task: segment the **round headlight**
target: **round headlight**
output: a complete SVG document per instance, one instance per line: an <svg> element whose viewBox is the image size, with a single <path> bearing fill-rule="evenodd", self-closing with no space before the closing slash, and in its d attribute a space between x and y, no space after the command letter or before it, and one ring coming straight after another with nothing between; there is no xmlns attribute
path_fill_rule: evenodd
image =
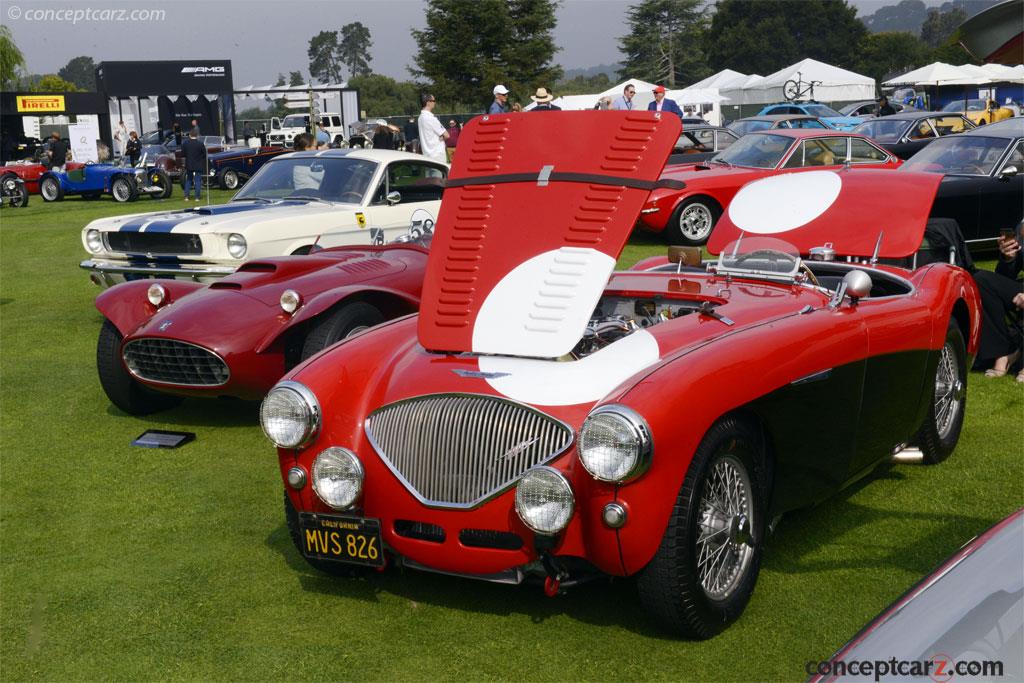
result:
<svg viewBox="0 0 1024 683"><path fill-rule="evenodd" d="M295 312L301 304L302 300L300 294L293 290L289 289L283 292L279 302L282 309L285 313L291 314Z"/></svg>
<svg viewBox="0 0 1024 683"><path fill-rule="evenodd" d="M167 293L164 287L159 284L151 284L147 290L147 299L154 307L159 307L166 301Z"/></svg>
<svg viewBox="0 0 1024 683"><path fill-rule="evenodd" d="M566 527L574 512L574 497L569 481L557 470L547 466L540 466L529 470L522 476L516 488L515 503L516 512L527 527L538 533L548 535L557 533Z"/></svg>
<svg viewBox="0 0 1024 683"><path fill-rule="evenodd" d="M241 234L233 233L228 236L227 243L229 254L234 258L239 259L245 256L247 249L247 243L245 239Z"/></svg>
<svg viewBox="0 0 1024 683"><path fill-rule="evenodd" d="M315 396L303 384L287 380L281 382L270 391L261 404L260 413L261 427L268 438L280 448L298 448L308 443L318 432L320 424L320 408Z"/></svg>
<svg viewBox="0 0 1024 683"><path fill-rule="evenodd" d="M327 505L338 510L345 510L352 506L361 494L364 476L364 470L357 456L346 448L330 447L317 455L312 468L312 486L318 497Z"/></svg>
<svg viewBox="0 0 1024 683"><path fill-rule="evenodd" d="M643 473L649 465L652 451L652 446L649 428L641 416L634 411L621 405L607 405L599 408L589 415L581 428L578 449L580 460L587 471L596 479L607 482L620 483L636 477Z"/></svg>
<svg viewBox="0 0 1024 683"><path fill-rule="evenodd" d="M90 252L95 253L99 253L103 248L102 236L99 230L91 229L86 232L86 244Z"/></svg>

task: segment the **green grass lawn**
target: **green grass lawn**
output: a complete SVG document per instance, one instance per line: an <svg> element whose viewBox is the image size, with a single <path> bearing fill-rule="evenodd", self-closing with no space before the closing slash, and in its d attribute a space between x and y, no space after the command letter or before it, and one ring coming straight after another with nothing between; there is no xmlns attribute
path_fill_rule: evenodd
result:
<svg viewBox="0 0 1024 683"><path fill-rule="evenodd" d="M85 255L78 233L88 220L105 215L186 206L177 187L175 199L118 205L109 199L43 204L36 195L28 208L0 212L0 675L5 680L343 679L690 680L795 680L805 678L804 663L827 657L872 617L960 545L1024 503L1024 386L971 373L966 424L956 453L938 468L897 464L816 508L786 516L768 543L755 596L740 621L711 642L672 640L652 628L638 606L632 581L594 582L548 600L536 586L508 587L408 571L392 571L369 580L336 580L310 570L293 548L285 530L276 453L259 431L256 404L189 401L172 411L138 420L112 409L97 381L94 354L101 318L91 302L99 291L77 265ZM148 427L196 431L197 441L173 452L132 448L129 442ZM638 235L623 256L623 265L664 250L658 240Z"/></svg>

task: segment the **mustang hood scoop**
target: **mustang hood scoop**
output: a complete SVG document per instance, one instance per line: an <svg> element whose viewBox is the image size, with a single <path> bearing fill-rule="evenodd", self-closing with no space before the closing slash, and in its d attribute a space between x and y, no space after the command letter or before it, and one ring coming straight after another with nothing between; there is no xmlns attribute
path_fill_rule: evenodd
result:
<svg viewBox="0 0 1024 683"><path fill-rule="evenodd" d="M429 350L553 358L566 354L577 344L650 191L660 186L658 178L681 128L678 117L646 112L598 112L592 111L479 116L465 128L446 188L428 263L418 326L420 344ZM678 180L659 181L680 186Z"/></svg>
<svg viewBox="0 0 1024 683"><path fill-rule="evenodd" d="M883 233L879 253L881 258L904 258L919 250L935 195L942 178L940 174L899 172L880 169L847 169L836 171L803 171L772 176L745 185L735 196L713 231L708 244L709 252L719 253L743 231L746 235L771 235L790 244L806 255L811 248L831 243L837 254L843 256L867 257L873 255L879 234Z"/></svg>

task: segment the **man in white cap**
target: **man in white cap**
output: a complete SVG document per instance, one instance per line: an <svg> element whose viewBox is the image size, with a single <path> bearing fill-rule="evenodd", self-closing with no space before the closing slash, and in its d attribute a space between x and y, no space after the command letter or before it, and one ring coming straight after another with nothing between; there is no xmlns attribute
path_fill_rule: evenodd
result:
<svg viewBox="0 0 1024 683"><path fill-rule="evenodd" d="M490 106L487 114L496 114L505 113L507 110L507 96L509 91L504 85L498 84L493 89L494 100Z"/></svg>

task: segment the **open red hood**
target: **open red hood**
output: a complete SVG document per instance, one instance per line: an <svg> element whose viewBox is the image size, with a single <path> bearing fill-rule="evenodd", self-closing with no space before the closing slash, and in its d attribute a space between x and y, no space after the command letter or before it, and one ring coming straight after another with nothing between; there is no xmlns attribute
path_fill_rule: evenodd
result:
<svg viewBox="0 0 1024 683"><path fill-rule="evenodd" d="M746 235L772 235L794 246L805 256L811 248L831 243L839 256L867 257L873 254L880 232L884 233L879 254L882 258L901 258L911 255L919 249L935 195L942 178L940 174L901 172L883 169L845 169L785 173L761 179L745 185L735 196L715 227L708 244L710 253L719 253L743 231Z"/></svg>
<svg viewBox="0 0 1024 683"><path fill-rule="evenodd" d="M588 111L584 112L536 112L482 116L471 121L462 132L440 211L425 278L418 326L419 342L429 350L554 358L568 353L579 340L650 190L667 183L679 186L678 181L659 181L659 175L680 132L679 118L645 111L631 112Z"/></svg>

